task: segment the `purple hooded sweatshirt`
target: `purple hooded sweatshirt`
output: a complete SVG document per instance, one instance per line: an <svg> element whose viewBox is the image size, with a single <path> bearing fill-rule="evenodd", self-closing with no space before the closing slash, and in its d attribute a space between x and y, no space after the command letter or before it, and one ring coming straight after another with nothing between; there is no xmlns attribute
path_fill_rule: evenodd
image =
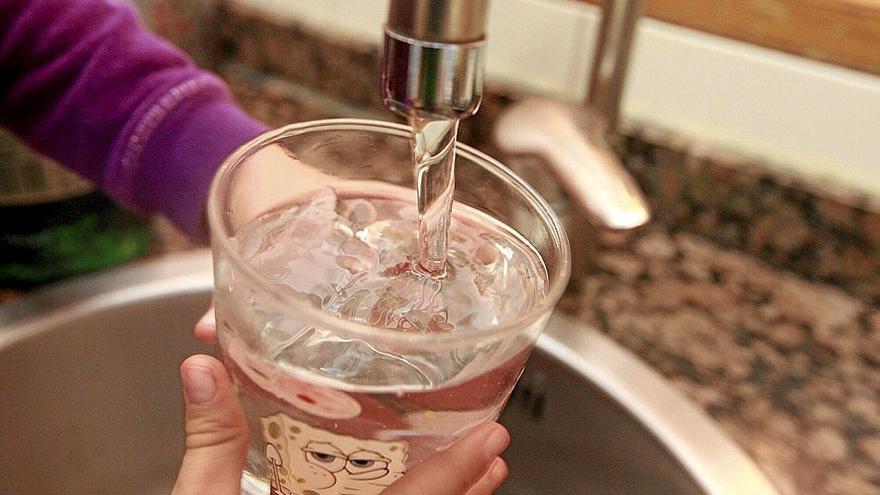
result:
<svg viewBox="0 0 880 495"><path fill-rule="evenodd" d="M132 7L110 0L0 0L0 123L24 139L30 146L90 179L113 198L142 212L164 214L193 237L204 237L203 213L211 177L223 159L239 146L263 131L265 127L247 116L233 102L224 84L215 76L197 69L185 55L141 26Z"/></svg>

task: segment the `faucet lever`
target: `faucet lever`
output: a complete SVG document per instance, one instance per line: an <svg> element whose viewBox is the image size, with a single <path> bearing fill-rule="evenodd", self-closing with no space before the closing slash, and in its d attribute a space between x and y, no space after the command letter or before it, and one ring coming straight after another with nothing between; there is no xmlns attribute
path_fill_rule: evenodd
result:
<svg viewBox="0 0 880 495"><path fill-rule="evenodd" d="M495 141L507 153L538 155L546 161L562 187L584 215L597 225L617 229L631 229L645 224L650 218L648 203L632 176L627 172L605 141L600 132L587 130L593 125L583 121L591 115L582 109L554 101L538 99L528 99L514 105L502 114L495 126Z"/></svg>

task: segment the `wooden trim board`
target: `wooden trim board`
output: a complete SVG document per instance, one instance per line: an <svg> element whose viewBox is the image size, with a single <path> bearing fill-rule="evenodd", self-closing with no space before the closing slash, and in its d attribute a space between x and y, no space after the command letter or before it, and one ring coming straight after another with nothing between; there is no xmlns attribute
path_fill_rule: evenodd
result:
<svg viewBox="0 0 880 495"><path fill-rule="evenodd" d="M880 0L645 0L646 14L652 18L769 48L875 74L880 74ZM603 0L579 0L586 3L601 4Z"/></svg>

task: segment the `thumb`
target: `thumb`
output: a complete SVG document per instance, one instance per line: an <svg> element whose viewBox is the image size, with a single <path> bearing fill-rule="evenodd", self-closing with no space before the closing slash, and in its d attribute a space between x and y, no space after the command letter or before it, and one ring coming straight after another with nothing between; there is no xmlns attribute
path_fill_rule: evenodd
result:
<svg viewBox="0 0 880 495"><path fill-rule="evenodd" d="M208 355L194 355L184 361L180 368L186 406L185 417L186 447L182 467L171 495L193 495L209 493L213 495L239 495L242 471L248 442L248 428L242 408L237 401L227 373L220 362Z"/></svg>

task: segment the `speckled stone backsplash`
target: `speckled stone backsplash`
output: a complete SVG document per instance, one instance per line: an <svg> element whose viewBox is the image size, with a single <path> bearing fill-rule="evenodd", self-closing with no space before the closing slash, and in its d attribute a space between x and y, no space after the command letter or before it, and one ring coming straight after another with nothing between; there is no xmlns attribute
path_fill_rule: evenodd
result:
<svg viewBox="0 0 880 495"><path fill-rule="evenodd" d="M657 219L645 228L625 233L601 232L574 216L573 243L585 261L574 275L579 288L562 301L562 308L595 326L654 367L723 427L755 459L784 495L864 495L880 493L880 202L782 173L754 159L711 148L670 133L630 124L613 144L646 191ZM218 28L197 44L177 19L164 17L163 24L177 30L164 33L187 47L196 47L200 61L213 61L246 109L271 125L335 116L393 118L380 104L377 92L377 47L346 44L296 26L279 24L221 1L210 4L217 8L192 10L200 1L142 0L165 13L161 5L186 5L177 11ZM499 113L520 95L490 87L479 114L463 123L461 140L511 162L490 144L490 130Z"/></svg>
<svg viewBox="0 0 880 495"><path fill-rule="evenodd" d="M697 233L721 245L751 254L774 266L787 269L808 279L837 285L873 304L880 304L880 204L877 199L773 171L758 162L729 152L714 150L656 130L635 129L625 137L620 148L627 158L627 164L649 196L658 220L675 230Z"/></svg>

